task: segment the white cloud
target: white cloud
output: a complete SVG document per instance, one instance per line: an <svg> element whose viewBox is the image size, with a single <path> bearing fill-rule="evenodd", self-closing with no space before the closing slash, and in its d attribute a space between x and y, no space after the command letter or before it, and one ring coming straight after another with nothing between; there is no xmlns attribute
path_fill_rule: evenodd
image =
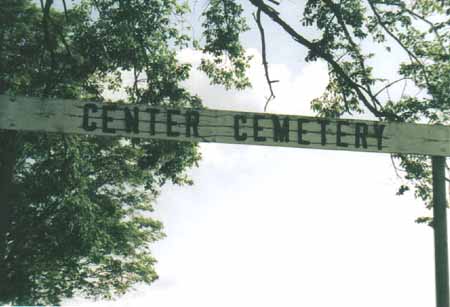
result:
<svg viewBox="0 0 450 307"><path fill-rule="evenodd" d="M245 111L263 112L265 101L269 94L269 89L265 78L261 55L256 49L247 49L247 54L252 55L251 66L247 73L252 84L252 88L244 91L235 91L237 90L226 91L222 86L211 86L208 79L205 74L196 69L202 56L200 52L190 49L186 49L179 53L178 59L182 62L192 64L194 68L190 79L186 82L186 86L194 93L198 93L203 99L204 104L211 108ZM294 74L286 64L270 64L269 69L270 79L279 81L273 85L276 98L270 103L267 111L273 113L300 114L312 114L309 106L309 102L322 94L328 81L327 68L323 62L313 62L305 64L300 74ZM310 80L314 80L313 84Z"/></svg>
<svg viewBox="0 0 450 307"><path fill-rule="evenodd" d="M210 108L229 110L263 112L266 99L269 95L269 88L264 73L261 54L255 49L247 49L247 54L252 56L251 65L247 73L253 87L244 91L233 90L227 91L224 87L210 84L209 80L205 74L197 69L202 57L201 52L188 48L180 51L177 57L180 62L192 64L191 77L185 82L185 86L190 89L192 93L200 95L203 100L204 105ZM276 98L269 103L267 112L274 113L313 115L310 109L310 101L323 93L328 82L327 65L323 62L311 62L305 64L300 72L292 72L287 64L269 64L270 79L280 81L272 85ZM124 90L114 91L106 89L103 95L109 99L126 99L126 94ZM123 86L130 87L133 83L133 76L131 72L123 70L122 75Z"/></svg>

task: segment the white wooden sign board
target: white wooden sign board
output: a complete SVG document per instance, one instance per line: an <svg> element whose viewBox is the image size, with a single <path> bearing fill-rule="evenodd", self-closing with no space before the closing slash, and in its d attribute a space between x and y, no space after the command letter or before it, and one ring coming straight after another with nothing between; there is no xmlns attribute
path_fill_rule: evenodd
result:
<svg viewBox="0 0 450 307"><path fill-rule="evenodd" d="M370 152L421 154L439 156L450 156L450 127L448 126L337 119L330 119L300 116L259 113L239 112L205 109L189 109L141 105L101 103L69 100L42 100L38 98L0 96L0 129L24 130L87 135L118 136L198 142L210 142L308 148Z"/></svg>

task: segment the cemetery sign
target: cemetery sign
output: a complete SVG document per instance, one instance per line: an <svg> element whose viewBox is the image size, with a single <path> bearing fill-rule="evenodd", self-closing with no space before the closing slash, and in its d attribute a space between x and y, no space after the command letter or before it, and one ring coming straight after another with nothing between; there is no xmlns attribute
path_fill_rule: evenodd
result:
<svg viewBox="0 0 450 307"><path fill-rule="evenodd" d="M446 126L340 119L330 119L314 117L201 109L193 109L159 106L104 103L85 101L43 99L0 95L0 129L9 129L92 135L119 136L199 142L213 142L237 144L246 144L371 152L424 154L439 156L450 156L450 127Z"/></svg>

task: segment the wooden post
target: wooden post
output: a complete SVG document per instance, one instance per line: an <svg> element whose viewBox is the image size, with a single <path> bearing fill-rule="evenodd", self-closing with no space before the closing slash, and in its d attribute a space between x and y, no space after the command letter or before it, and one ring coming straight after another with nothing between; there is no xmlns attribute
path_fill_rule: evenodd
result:
<svg viewBox="0 0 450 307"><path fill-rule="evenodd" d="M436 307L449 307L449 275L448 252L447 224L446 213L447 206L445 180L445 166L446 158L444 157L433 156L432 159L433 195L433 213L434 219L433 224L434 232L435 254L435 268L436 290Z"/></svg>

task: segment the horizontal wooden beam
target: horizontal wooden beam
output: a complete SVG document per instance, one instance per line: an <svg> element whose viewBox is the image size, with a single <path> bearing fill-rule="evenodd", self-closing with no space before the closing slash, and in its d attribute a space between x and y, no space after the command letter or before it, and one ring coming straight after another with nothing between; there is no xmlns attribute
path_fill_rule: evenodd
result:
<svg viewBox="0 0 450 307"><path fill-rule="evenodd" d="M0 129L6 129L104 136L119 136L197 142L212 142L238 144L292 147L369 152L421 154L439 156L450 156L450 127L441 125L428 125L343 119L330 119L314 117L260 113L239 112L207 109L193 109L144 105L101 103L86 101L44 99L25 97L13 97L0 95Z"/></svg>

